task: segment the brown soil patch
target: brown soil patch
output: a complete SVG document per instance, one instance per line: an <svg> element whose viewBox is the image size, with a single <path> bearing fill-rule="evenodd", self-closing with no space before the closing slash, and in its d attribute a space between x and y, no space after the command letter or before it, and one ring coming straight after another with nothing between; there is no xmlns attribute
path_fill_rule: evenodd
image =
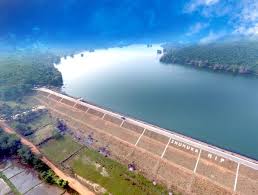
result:
<svg viewBox="0 0 258 195"><path fill-rule="evenodd" d="M126 121L125 121L122 126L123 127L136 132L141 134L143 132L144 128L136 125L128 122Z"/></svg>
<svg viewBox="0 0 258 195"><path fill-rule="evenodd" d="M153 153L159 156L161 156L166 146L166 144L161 143L155 140L151 139L144 134L141 138L137 145L138 146L147 150L148 151Z"/></svg>
<svg viewBox="0 0 258 195"><path fill-rule="evenodd" d="M100 118L102 118L104 115L105 114L101 112L93 109L91 108L86 112L88 113L96 116Z"/></svg>
<svg viewBox="0 0 258 195"><path fill-rule="evenodd" d="M68 105L68 106L72 106L72 108L75 104L75 102L69 100L64 98L64 100L63 98L61 102Z"/></svg>
<svg viewBox="0 0 258 195"><path fill-rule="evenodd" d="M88 107L84 106L80 104L76 104L75 107L76 108L84 112L88 110Z"/></svg>
<svg viewBox="0 0 258 195"><path fill-rule="evenodd" d="M233 192L230 191L222 188L222 187L216 185L202 178L195 177L192 184L191 193L195 195L209 195L207 194L214 195L233 195Z"/></svg>
<svg viewBox="0 0 258 195"><path fill-rule="evenodd" d="M228 159L226 159L212 153L206 151L202 151L201 155L201 159L204 159L210 163L214 164L229 170L233 171L235 174L237 167L237 163Z"/></svg>
<svg viewBox="0 0 258 195"><path fill-rule="evenodd" d="M192 174L181 169L180 169L172 164L165 161L160 161L159 170L158 168L157 176L157 180L166 185L167 186L169 186L175 189L179 189L181 191L186 191L189 187L191 180Z"/></svg>
<svg viewBox="0 0 258 195"><path fill-rule="evenodd" d="M73 108L64 104L60 104L60 102L58 105L53 108L55 108L59 110L60 111L61 111L66 114L77 119L81 119L84 113L83 111Z"/></svg>
<svg viewBox="0 0 258 195"><path fill-rule="evenodd" d="M42 96L40 96L40 101L41 99L44 103L45 104L47 105L45 106L51 106L52 107L56 106L56 105L58 102L52 99Z"/></svg>
<svg viewBox="0 0 258 195"><path fill-rule="evenodd" d="M258 170L254 170L250 168L243 165L240 165L238 179L236 191L239 192L244 195L257 195L258 193Z"/></svg>
<svg viewBox="0 0 258 195"><path fill-rule="evenodd" d="M151 179L155 179L155 168L160 159L159 158L158 156L155 156L146 151L145 151L141 149L137 148L130 154L129 154L127 159L129 159L133 162L135 162L137 170L141 172L142 174Z"/></svg>
<svg viewBox="0 0 258 195"><path fill-rule="evenodd" d="M124 142L118 141L119 140L110 139L109 141L108 148L111 153L111 157L125 164L131 163L132 162L131 159L127 158L127 156L133 152L134 148L130 145Z"/></svg>
<svg viewBox="0 0 258 195"><path fill-rule="evenodd" d="M107 114L106 114L104 118L104 120L108 121L120 126L122 122L122 120L120 119Z"/></svg>
<svg viewBox="0 0 258 195"><path fill-rule="evenodd" d="M145 133L143 134L146 136L150 138L158 141L162 143L167 144L169 140L169 137L162 135L152 131L146 129Z"/></svg>
<svg viewBox="0 0 258 195"><path fill-rule="evenodd" d="M179 150L170 146L169 146L166 151L163 158L164 158L188 169L193 171L197 160L197 156L195 155L190 154L185 152L181 150Z"/></svg>
<svg viewBox="0 0 258 195"><path fill-rule="evenodd" d="M210 163L205 160L200 159L197 169L197 173L201 175L205 176L210 179L220 184L228 187L229 188L233 189L235 178L236 169L235 172L233 172L220 166L215 165L217 164Z"/></svg>
<svg viewBox="0 0 258 195"><path fill-rule="evenodd" d="M254 180L258 181L258 170L255 170L251 168L244 165L240 165L239 171L239 175L242 175L251 179Z"/></svg>
<svg viewBox="0 0 258 195"><path fill-rule="evenodd" d="M125 129L113 124L113 123L105 121L88 114L84 114L82 118L82 121L90 125L91 126L113 135L119 137L119 138L129 142L130 143L135 144L140 134L136 133L133 133L132 131Z"/></svg>
<svg viewBox="0 0 258 195"><path fill-rule="evenodd" d="M57 101L60 101L62 98L58 96L51 94L49 97Z"/></svg>

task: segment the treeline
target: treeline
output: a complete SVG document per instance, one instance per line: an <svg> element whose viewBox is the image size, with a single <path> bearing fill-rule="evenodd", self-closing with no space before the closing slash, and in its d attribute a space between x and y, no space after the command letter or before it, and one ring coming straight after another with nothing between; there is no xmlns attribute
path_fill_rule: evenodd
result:
<svg viewBox="0 0 258 195"><path fill-rule="evenodd" d="M167 48L167 52L161 57L160 61L167 64L176 64L189 65L198 67L203 68L209 68L215 70L225 71L234 73L245 74L258 74L258 41L236 41L238 42L233 42L215 43L203 45L194 45L181 48L175 48L171 49Z"/></svg>
<svg viewBox="0 0 258 195"><path fill-rule="evenodd" d="M0 54L0 100L19 100L24 95L31 91L32 88L36 86L51 86L58 87L62 86L63 82L61 73L54 67L54 63L58 63L60 59L59 57L55 55L50 53L32 52L22 52L17 52L5 54Z"/></svg>
<svg viewBox="0 0 258 195"><path fill-rule="evenodd" d="M68 182L62 179L60 179L40 158L41 156L33 154L28 146L23 145L20 140L17 136L13 134L9 134L5 133L3 129L0 128L0 156L1 158L8 157L12 157L14 156L20 159L21 163L31 166L38 171L41 178L42 179L48 183L53 184L55 184L63 188L69 187L68 186Z"/></svg>

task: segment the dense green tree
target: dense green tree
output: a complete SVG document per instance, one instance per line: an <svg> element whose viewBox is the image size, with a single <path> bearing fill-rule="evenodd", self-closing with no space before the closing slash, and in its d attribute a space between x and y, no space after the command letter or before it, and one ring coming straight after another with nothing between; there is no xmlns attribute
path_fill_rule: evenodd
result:
<svg viewBox="0 0 258 195"><path fill-rule="evenodd" d="M18 149L17 153L20 158L21 158L22 162L32 166L36 169L40 171L45 171L49 169L48 166L43 163L40 159L40 157L42 156L33 154L31 150L28 146L22 145L23 146L19 149Z"/></svg>
<svg viewBox="0 0 258 195"><path fill-rule="evenodd" d="M15 154L16 154L17 150L21 147L21 143L19 138L13 134L6 134L0 127L0 156L9 156Z"/></svg>
<svg viewBox="0 0 258 195"><path fill-rule="evenodd" d="M31 152L30 148L26 146L23 146L17 151L20 158L21 158L22 162L32 165L34 165L34 161L35 161L34 159L35 157L33 153Z"/></svg>
<svg viewBox="0 0 258 195"><path fill-rule="evenodd" d="M215 43L203 45L195 45L179 48L171 48L161 57L160 61L164 63L172 64L173 63L177 64L190 65L198 67L210 68L211 69L231 72L245 74L258 74L258 41L238 41L236 42L231 42Z"/></svg>
<svg viewBox="0 0 258 195"><path fill-rule="evenodd" d="M59 57L50 53L30 52L23 51L25 52L18 52L11 54L1 54L0 59L0 70L1 68L0 77L0 99L7 100L20 100L22 96L26 94L31 91L34 86L53 86L58 87L62 86L63 82L61 73L55 68L54 63L59 62Z"/></svg>
<svg viewBox="0 0 258 195"><path fill-rule="evenodd" d="M0 103L0 115L6 119L11 117L13 113L13 109L8 105L5 103Z"/></svg>

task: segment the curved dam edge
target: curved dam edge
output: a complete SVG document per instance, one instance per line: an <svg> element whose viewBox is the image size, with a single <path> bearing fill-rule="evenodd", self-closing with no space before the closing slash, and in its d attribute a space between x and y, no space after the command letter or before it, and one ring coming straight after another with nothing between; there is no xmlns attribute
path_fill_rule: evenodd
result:
<svg viewBox="0 0 258 195"><path fill-rule="evenodd" d="M209 144L181 134L151 124L131 117L114 112L102 107L95 104L83 101L67 95L62 94L52 90L45 88L38 88L34 90L48 93L50 95L55 95L61 98L61 100L64 99L68 100L74 103L73 107L77 105L81 105L97 111L103 114L103 119L106 114L114 117L123 121L121 127L125 121L135 125L162 135L168 137L169 141L167 145L173 141L177 142L177 141L185 143L197 148L211 153L220 157L220 162L224 158L235 162L239 165L244 165L258 171L258 161L227 150ZM139 140L142 139L140 135Z"/></svg>

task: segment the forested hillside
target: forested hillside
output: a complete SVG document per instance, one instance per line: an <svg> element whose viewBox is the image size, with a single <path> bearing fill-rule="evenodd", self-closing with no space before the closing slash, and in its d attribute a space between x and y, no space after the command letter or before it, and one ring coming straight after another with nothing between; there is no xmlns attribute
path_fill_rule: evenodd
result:
<svg viewBox="0 0 258 195"><path fill-rule="evenodd" d="M171 49L167 48L168 52L163 55L160 60L161 62L169 64L176 64L189 65L202 68L208 68L219 71L225 71L234 73L245 74L258 74L258 41L240 41L238 42L234 42L216 43L204 45L194 45L176 49Z"/></svg>
<svg viewBox="0 0 258 195"><path fill-rule="evenodd" d="M46 85L60 87L63 82L61 73L54 67L53 63L59 61L59 57L49 53L23 52L13 52L15 53L0 54L0 99L5 100L17 100L22 96L30 91L33 87L38 86L44 86Z"/></svg>

